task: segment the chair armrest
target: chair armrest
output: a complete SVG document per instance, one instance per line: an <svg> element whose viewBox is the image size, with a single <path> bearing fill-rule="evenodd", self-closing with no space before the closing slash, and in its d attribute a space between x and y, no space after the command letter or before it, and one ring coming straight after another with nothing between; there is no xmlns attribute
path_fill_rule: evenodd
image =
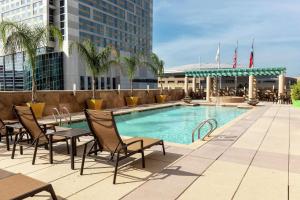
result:
<svg viewBox="0 0 300 200"><path fill-rule="evenodd" d="M141 144L141 149L143 149L143 140L141 139L142 140L138 140L125 144L126 146L127 147L136 143L140 142Z"/></svg>

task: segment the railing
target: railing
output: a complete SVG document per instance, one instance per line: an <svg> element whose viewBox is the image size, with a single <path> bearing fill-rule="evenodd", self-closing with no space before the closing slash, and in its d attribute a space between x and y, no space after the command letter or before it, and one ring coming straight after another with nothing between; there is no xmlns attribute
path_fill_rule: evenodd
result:
<svg viewBox="0 0 300 200"><path fill-rule="evenodd" d="M193 130L192 135L192 142L194 142L195 138L195 133L197 133L198 140L201 139L201 130L207 123L209 126L209 131L202 137L202 141L206 136L208 136L218 127L218 123L216 119L208 119L204 121L203 121L197 125L197 127Z"/></svg>
<svg viewBox="0 0 300 200"><path fill-rule="evenodd" d="M61 111L62 114L64 118L64 121L67 122L68 125L71 125L72 121L71 115L69 111L66 107L63 107Z"/></svg>
<svg viewBox="0 0 300 200"><path fill-rule="evenodd" d="M69 125L70 125L72 121L70 112L68 110L66 107L63 107L60 112L57 108L53 108L53 114L52 114L57 124L58 122L59 126L62 126L63 122L68 124Z"/></svg>
<svg viewBox="0 0 300 200"><path fill-rule="evenodd" d="M60 127L61 125L62 121L61 123L62 117L58 109L57 108L53 108L53 113L52 114L57 124L58 123Z"/></svg>

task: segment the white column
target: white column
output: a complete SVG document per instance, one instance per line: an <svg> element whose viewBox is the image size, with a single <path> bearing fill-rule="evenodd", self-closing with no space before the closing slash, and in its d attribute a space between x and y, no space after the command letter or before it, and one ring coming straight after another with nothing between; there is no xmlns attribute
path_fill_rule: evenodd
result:
<svg viewBox="0 0 300 200"><path fill-rule="evenodd" d="M211 79L209 75L206 79L206 101L209 102L210 100L210 98L211 94L210 96L211 90Z"/></svg>
<svg viewBox="0 0 300 200"><path fill-rule="evenodd" d="M193 77L192 82L192 91L195 92L196 92L196 77Z"/></svg>
<svg viewBox="0 0 300 200"><path fill-rule="evenodd" d="M201 91L201 78L199 78L199 91Z"/></svg>
<svg viewBox="0 0 300 200"><path fill-rule="evenodd" d="M284 94L285 90L284 92L285 78L285 77L282 73L281 75L279 75L278 79L279 79L278 83L279 81L278 90L278 96L281 96L279 95Z"/></svg>
<svg viewBox="0 0 300 200"><path fill-rule="evenodd" d="M253 91L254 87L253 86L254 77L255 76L251 75L249 77L249 84L248 95L248 99L252 99L253 97Z"/></svg>
<svg viewBox="0 0 300 200"><path fill-rule="evenodd" d="M189 77L185 76L185 86L184 87L185 95L188 96L188 78Z"/></svg>

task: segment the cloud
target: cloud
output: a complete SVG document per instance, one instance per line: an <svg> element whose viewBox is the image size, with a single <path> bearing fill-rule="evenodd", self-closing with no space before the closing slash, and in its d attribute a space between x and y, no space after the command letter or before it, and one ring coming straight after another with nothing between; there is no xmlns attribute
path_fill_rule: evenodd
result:
<svg viewBox="0 0 300 200"><path fill-rule="evenodd" d="M223 62L232 63L233 52L236 44L236 40L239 40L239 62L247 66L248 62L252 38L255 37L255 61L256 66L287 66L289 75L295 75L299 74L298 69L300 61L300 22L299 18L300 8L300 1L290 0L285 1L273 0L255 0L249 1L227 0L213 0L209 1L189 0L182 1L178 0L154 0L154 51L160 55L166 62L167 66L176 66L185 64L196 63L200 57L203 62L214 62L214 59L218 42L221 41L221 58Z"/></svg>

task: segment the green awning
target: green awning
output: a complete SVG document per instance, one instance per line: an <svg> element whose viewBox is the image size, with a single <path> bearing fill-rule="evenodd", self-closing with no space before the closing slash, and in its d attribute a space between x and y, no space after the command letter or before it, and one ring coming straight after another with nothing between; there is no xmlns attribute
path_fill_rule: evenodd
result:
<svg viewBox="0 0 300 200"><path fill-rule="evenodd" d="M258 76L277 76L286 72L286 68L284 67L279 67L275 68L239 68L235 69L231 68L223 69L210 69L200 70L186 71L185 74L188 77L208 77L206 76L215 77L223 77L228 76L226 77L235 76L247 76L251 75Z"/></svg>

